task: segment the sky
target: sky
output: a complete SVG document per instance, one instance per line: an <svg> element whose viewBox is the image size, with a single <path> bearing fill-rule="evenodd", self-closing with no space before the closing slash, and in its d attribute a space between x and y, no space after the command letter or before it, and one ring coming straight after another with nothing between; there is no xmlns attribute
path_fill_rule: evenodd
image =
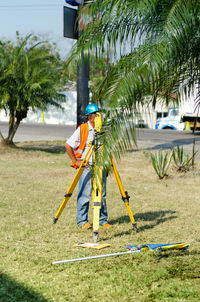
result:
<svg viewBox="0 0 200 302"><path fill-rule="evenodd" d="M0 0L0 39L16 41L16 30L23 36L27 34L33 33L49 39L51 41L56 42L60 53L62 57L67 57L72 46L75 42L75 40L69 39L63 37L63 6L68 6L64 0L36 0L32 1L22 0Z"/></svg>

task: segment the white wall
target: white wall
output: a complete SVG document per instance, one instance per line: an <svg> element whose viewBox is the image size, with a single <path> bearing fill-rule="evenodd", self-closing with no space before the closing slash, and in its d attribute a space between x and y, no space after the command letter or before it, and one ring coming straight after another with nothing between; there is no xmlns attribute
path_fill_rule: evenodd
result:
<svg viewBox="0 0 200 302"><path fill-rule="evenodd" d="M24 123L40 123L64 125L76 125L77 111L77 91L65 91L66 98L66 102L62 104L64 110L58 109L52 106L49 106L48 111L43 113L39 109L35 112L30 110L26 119L23 120ZM139 105L138 111L141 115L141 118L148 127L153 129L155 128L157 112L165 112L169 109L161 102L157 102L155 110L151 105L142 107L142 109ZM182 98L182 101L179 107L180 113L181 114L188 112L193 113L194 107L194 97L186 99ZM0 121L8 121L8 117L2 109L0 112ZM173 105L168 106L172 107Z"/></svg>
<svg viewBox="0 0 200 302"><path fill-rule="evenodd" d="M76 125L77 111L77 95L76 91L67 91L66 93L65 91L66 98L66 102L62 104L62 108L63 106L64 110L59 109L53 106L49 106L47 112L43 112L43 114L41 110L34 111L30 110L29 111L26 119L23 120L23 123L41 123L63 125ZM0 121L8 121L8 116L6 116L4 110L0 110Z"/></svg>

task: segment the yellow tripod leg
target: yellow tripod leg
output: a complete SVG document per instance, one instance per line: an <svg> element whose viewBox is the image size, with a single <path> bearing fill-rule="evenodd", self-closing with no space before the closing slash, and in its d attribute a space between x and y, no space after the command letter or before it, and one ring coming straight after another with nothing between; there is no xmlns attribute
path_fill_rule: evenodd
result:
<svg viewBox="0 0 200 302"><path fill-rule="evenodd" d="M136 223L134 218L129 204L129 200L130 196L129 196L127 191L124 190L120 177L115 164L113 158L111 158L111 163L114 175L120 191L121 195L127 210L129 216L132 224L135 231L137 231L137 223Z"/></svg>
<svg viewBox="0 0 200 302"><path fill-rule="evenodd" d="M96 161L95 164L93 177L92 196L93 217L93 238L94 242L97 242L98 239L99 227L100 211L102 203L102 189L103 171L103 167L96 167Z"/></svg>
<svg viewBox="0 0 200 302"><path fill-rule="evenodd" d="M54 218L53 216L53 223L55 224L62 213L68 201L72 195L73 192L85 167L87 164L93 152L93 145L91 144L82 162L75 175L74 179L73 179L71 184L69 188L65 194L64 197L63 201L60 206L55 216Z"/></svg>
<svg viewBox="0 0 200 302"><path fill-rule="evenodd" d="M102 169L101 169L100 173L100 177L98 174L93 176L93 185L92 198L93 216L93 238L94 242L97 242L98 238L99 226L100 213L102 198ZM97 180L96 178L97 176Z"/></svg>

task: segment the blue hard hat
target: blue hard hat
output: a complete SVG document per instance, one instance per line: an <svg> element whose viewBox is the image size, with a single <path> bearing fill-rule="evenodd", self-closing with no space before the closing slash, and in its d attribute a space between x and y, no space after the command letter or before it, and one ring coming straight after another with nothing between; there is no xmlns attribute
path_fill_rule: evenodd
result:
<svg viewBox="0 0 200 302"><path fill-rule="evenodd" d="M96 103L91 103L93 104L89 104L86 108L85 111L85 115L88 115L99 111L100 109L98 107Z"/></svg>

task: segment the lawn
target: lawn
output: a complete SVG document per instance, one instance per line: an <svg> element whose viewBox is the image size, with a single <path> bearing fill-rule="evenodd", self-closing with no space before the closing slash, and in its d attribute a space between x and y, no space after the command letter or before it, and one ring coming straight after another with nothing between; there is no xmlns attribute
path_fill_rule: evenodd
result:
<svg viewBox="0 0 200 302"><path fill-rule="evenodd" d="M135 150L131 151L116 164L124 187L130 196L130 204L136 221L138 225L138 233L134 232L113 175L109 175L107 182L107 204L110 222L114 227L110 230L100 228L99 243L109 243L111 246L101 250L86 249L73 246L78 242L93 242L92 230L85 231L78 228L76 224L76 203L77 187L65 208L57 223L53 224L52 219L55 215L74 176L75 172L70 166L70 162L63 148L63 142L36 142L32 143L19 143L17 149L0 149L0 202L1 218L0 225L1 233L0 252L1 256L0 295L0 302L65 301L166 301L200 301L200 247L199 232L200 210L199 194L200 190L200 162L197 158L195 169L186 173L179 173L171 166L168 178L159 180L152 167L149 157L149 150ZM187 250L182 250L163 252L151 252L130 254L93 260L55 265L51 263L58 260L85 257L126 251L126 245L131 244L160 243L174 243L176 242L187 242L192 244ZM89 220L92 224L93 215L91 207Z"/></svg>

